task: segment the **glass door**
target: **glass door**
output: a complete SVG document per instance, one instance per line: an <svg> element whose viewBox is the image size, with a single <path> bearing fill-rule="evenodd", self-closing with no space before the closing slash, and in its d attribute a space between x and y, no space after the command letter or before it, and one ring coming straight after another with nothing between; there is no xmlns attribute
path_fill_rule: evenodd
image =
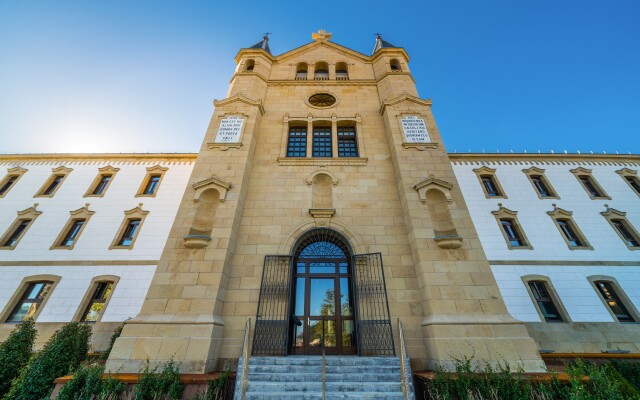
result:
<svg viewBox="0 0 640 400"><path fill-rule="evenodd" d="M351 286L351 275L348 259L344 258L340 259L332 258L322 259L318 258L308 259L301 258L295 261L294 282L294 314L301 323L300 327L293 323L293 354L321 354L323 334L326 354L356 354L355 331Z"/></svg>

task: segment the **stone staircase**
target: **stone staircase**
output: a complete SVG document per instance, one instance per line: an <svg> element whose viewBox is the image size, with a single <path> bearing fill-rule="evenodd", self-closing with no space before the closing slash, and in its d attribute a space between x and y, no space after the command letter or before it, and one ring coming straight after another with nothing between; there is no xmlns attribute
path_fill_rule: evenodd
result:
<svg viewBox="0 0 640 400"><path fill-rule="evenodd" d="M382 357L326 356L326 400L343 399L384 399L403 400L400 364L399 357ZM286 357L251 357L249 362L248 383L245 400L255 399L322 399L322 356L288 356ZM408 398L413 399L412 382L409 382L410 392ZM236 398L240 398L241 393L236 390ZM411 376L410 372L406 375Z"/></svg>

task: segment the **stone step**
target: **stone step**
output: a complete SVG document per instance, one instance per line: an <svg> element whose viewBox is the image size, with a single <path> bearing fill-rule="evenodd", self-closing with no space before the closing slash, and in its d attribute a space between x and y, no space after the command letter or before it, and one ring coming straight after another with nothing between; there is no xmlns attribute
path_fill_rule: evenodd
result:
<svg viewBox="0 0 640 400"><path fill-rule="evenodd" d="M249 380L247 388L247 393L252 392L260 392L264 393L269 392L294 392L307 393L322 392L322 384L321 379L314 382L275 382L253 381Z"/></svg>
<svg viewBox="0 0 640 400"><path fill-rule="evenodd" d="M368 392L372 393L377 392L400 392L401 394L402 388L398 377L398 382L330 382L326 382L326 393L341 393L364 392Z"/></svg>
<svg viewBox="0 0 640 400"><path fill-rule="evenodd" d="M254 357L250 358L250 365L322 365L322 356L289 356L287 357ZM355 356L347 357L341 357L329 356L325 358L325 364L330 365L399 365L399 359L396 357L359 357Z"/></svg>
<svg viewBox="0 0 640 400"><path fill-rule="evenodd" d="M255 392L251 393L247 392L245 396L246 400L322 400L322 393L301 393L281 392L259 393ZM350 393L327 393L325 399L330 400L355 399L397 400L403 400L404 398L402 393L391 392L387 393L383 392L354 392Z"/></svg>
<svg viewBox="0 0 640 400"><path fill-rule="evenodd" d="M322 365L296 366L282 365L249 365L249 376L253 373L322 373ZM400 366L387 365L379 366L372 366L352 365L350 366L326 366L325 371L328 373L350 374L371 373L369 372L384 373L400 373Z"/></svg>
<svg viewBox="0 0 640 400"><path fill-rule="evenodd" d="M354 392L350 393L326 393L326 400L353 399L359 399L394 400L404 400L404 397L402 393L394 392Z"/></svg>
<svg viewBox="0 0 640 400"><path fill-rule="evenodd" d="M354 374L331 373L326 372L326 382L395 382L400 379L400 371L391 373L383 372L373 370L366 373ZM321 373L291 373L281 374L269 372L270 373L250 373L248 378L252 381L261 382L314 382L321 378Z"/></svg>
<svg viewBox="0 0 640 400"><path fill-rule="evenodd" d="M245 395L245 400L311 400L322 400L322 393L298 393L276 392L267 393L253 392L247 392Z"/></svg>
<svg viewBox="0 0 640 400"><path fill-rule="evenodd" d="M247 392L260 392L264 393L271 392L290 392L313 393L322 391L322 384L321 379L313 382L268 382L260 381L258 382L249 380L247 390ZM401 382L326 382L326 393L332 393L372 392L402 392Z"/></svg>

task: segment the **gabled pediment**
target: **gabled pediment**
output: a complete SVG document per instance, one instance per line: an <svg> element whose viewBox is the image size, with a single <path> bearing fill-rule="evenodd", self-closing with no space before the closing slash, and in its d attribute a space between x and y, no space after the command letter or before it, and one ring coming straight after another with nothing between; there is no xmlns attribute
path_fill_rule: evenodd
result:
<svg viewBox="0 0 640 400"><path fill-rule="evenodd" d="M260 111L261 115L264 115L264 108L261 100L254 100L239 94L220 100L214 100L214 106L219 107L234 103L235 102L241 102L249 105L258 107L259 111Z"/></svg>
<svg viewBox="0 0 640 400"><path fill-rule="evenodd" d="M324 40L326 41L315 41L304 45L295 49L291 50L276 57L277 62L282 63L293 58L302 56L303 55L309 55L309 53L318 52L324 52L328 49L337 53L344 57L357 60L363 62L367 62L371 60L369 56L340 45ZM322 58L326 58L325 54Z"/></svg>
<svg viewBox="0 0 640 400"><path fill-rule="evenodd" d="M429 107L433 104L431 99L423 100L418 97L411 95L407 93L403 93L403 94L397 97L384 101L381 107L380 112L381 115L384 114L386 107L396 105L404 102L408 102L417 104L423 106Z"/></svg>

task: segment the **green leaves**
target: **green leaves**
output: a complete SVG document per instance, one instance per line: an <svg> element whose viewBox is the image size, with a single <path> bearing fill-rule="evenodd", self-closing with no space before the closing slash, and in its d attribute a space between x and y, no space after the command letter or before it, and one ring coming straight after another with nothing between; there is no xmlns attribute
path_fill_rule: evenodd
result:
<svg viewBox="0 0 640 400"><path fill-rule="evenodd" d="M73 322L65 325L52 336L41 351L32 357L27 365L22 371L3 400L34 400L47 398L52 390L54 379L76 371L82 361L86 359L89 348L89 341L91 334L91 327L85 324Z"/></svg>
<svg viewBox="0 0 640 400"><path fill-rule="evenodd" d="M32 319L27 319L17 325L6 340L0 344L0 398L10 390L12 382L28 362L32 354L33 346L37 333Z"/></svg>

